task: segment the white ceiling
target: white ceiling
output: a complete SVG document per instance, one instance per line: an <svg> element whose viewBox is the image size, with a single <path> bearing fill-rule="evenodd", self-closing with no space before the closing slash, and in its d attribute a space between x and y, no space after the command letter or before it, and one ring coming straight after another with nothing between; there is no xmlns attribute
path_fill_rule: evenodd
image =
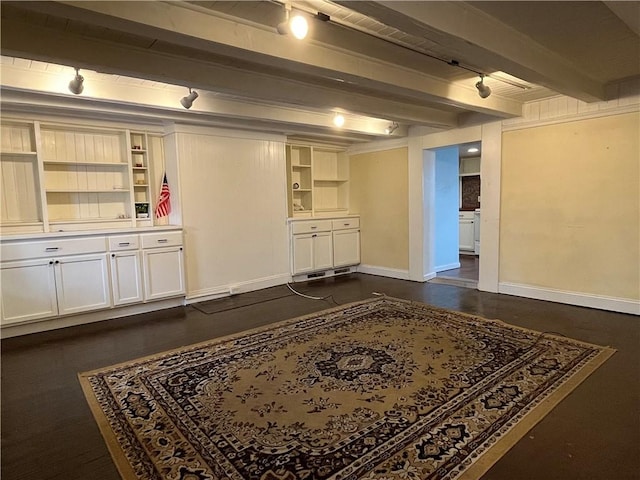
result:
<svg viewBox="0 0 640 480"><path fill-rule="evenodd" d="M639 2L572 1L568 2L348 1L305 0L293 2L293 8L308 17L311 27L309 37L302 41L278 34L275 27L284 17L284 6L276 1L126 2L2 2L3 109L10 109L19 103L17 94L45 89L9 70L36 70L40 78L76 66L121 86L135 84L154 92L164 89L174 95L190 86L203 93L190 112L171 112L183 121L213 121L232 116L237 123L297 136L348 142L364 141L381 135L387 122L396 121L402 126L393 135L405 135L410 125L439 130L521 115L523 102L563 94L588 102L605 100L610 86L640 74ZM478 72L488 75L484 82L494 91L489 98L480 99L474 86ZM330 112L341 111L353 122L340 132L330 125ZM140 95L156 117L171 104L155 103L153 95ZM138 102L115 94L101 101ZM265 114L265 105L283 109L281 115ZM318 11L330 17L321 20Z"/></svg>

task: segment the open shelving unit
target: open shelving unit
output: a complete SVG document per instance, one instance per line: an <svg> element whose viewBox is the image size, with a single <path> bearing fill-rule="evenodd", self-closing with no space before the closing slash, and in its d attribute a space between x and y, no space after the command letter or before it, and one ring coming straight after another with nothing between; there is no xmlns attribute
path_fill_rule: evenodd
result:
<svg viewBox="0 0 640 480"><path fill-rule="evenodd" d="M0 223L4 232L9 233L15 230L30 231L41 231L43 227L43 219L41 189L38 181L40 177L38 173L39 166L36 145L36 131L34 122L3 121L0 131L0 166L1 188L2 194Z"/></svg>
<svg viewBox="0 0 640 480"><path fill-rule="evenodd" d="M0 224L4 233L23 233L57 231L69 231L153 225L152 191L150 187L153 163L148 150L148 137L146 133L121 129L98 128L33 121L8 120L2 119L0 168L2 191L2 204Z"/></svg>
<svg viewBox="0 0 640 480"><path fill-rule="evenodd" d="M344 215L348 213L348 184L349 180L348 159L345 153L331 149L306 145L286 145L288 193L288 217L304 218L320 216L327 216Z"/></svg>
<svg viewBox="0 0 640 480"><path fill-rule="evenodd" d="M151 176L148 149L148 139L146 133L142 132L131 132L129 138L130 141L129 146L131 158L132 181L134 196L134 206L136 222L137 225L152 225L152 208L150 188L150 180Z"/></svg>

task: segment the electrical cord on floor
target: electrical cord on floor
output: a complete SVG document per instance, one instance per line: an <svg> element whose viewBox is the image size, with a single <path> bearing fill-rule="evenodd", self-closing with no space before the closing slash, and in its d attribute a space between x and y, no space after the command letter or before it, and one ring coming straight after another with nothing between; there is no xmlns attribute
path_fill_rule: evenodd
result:
<svg viewBox="0 0 640 480"><path fill-rule="evenodd" d="M339 307L340 304L334 299L333 295L329 295L322 297L311 296L297 291L288 283L287 282L287 287L295 294L304 298L305 298L313 300L320 300L329 301L329 300Z"/></svg>

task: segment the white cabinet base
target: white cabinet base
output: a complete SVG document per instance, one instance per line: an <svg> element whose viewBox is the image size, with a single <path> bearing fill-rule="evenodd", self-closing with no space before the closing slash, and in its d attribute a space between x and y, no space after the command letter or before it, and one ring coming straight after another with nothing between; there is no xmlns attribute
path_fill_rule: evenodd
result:
<svg viewBox="0 0 640 480"><path fill-rule="evenodd" d="M165 248L158 248L143 250L145 298L146 301L173 296L184 295L185 291L183 254L182 247L169 247Z"/></svg>
<svg viewBox="0 0 640 480"><path fill-rule="evenodd" d="M53 264L48 260L41 259L37 260L29 260L4 263L0 271L1 275L2 294L1 298L2 312L2 326L56 316L58 312Z"/></svg>

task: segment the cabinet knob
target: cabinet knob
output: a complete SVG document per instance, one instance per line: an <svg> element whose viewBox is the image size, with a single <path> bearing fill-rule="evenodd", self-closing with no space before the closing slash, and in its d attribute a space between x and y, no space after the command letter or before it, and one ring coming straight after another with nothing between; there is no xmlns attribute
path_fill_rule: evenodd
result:
<svg viewBox="0 0 640 480"><path fill-rule="evenodd" d="M115 258L116 255L112 253L111 256L113 258Z"/></svg>
<svg viewBox="0 0 640 480"><path fill-rule="evenodd" d="M53 261L49 261L49 265L53 265L55 263Z"/></svg>
<svg viewBox="0 0 640 480"><path fill-rule="evenodd" d="M317 234L313 234L312 237L313 239L313 237L317 237Z"/></svg>
<svg viewBox="0 0 640 480"><path fill-rule="evenodd" d="M61 263L57 260L53 263L57 264Z"/></svg>
<svg viewBox="0 0 640 480"><path fill-rule="evenodd" d="M178 250L182 251L183 249L183 247L179 247L181 248Z"/></svg>

